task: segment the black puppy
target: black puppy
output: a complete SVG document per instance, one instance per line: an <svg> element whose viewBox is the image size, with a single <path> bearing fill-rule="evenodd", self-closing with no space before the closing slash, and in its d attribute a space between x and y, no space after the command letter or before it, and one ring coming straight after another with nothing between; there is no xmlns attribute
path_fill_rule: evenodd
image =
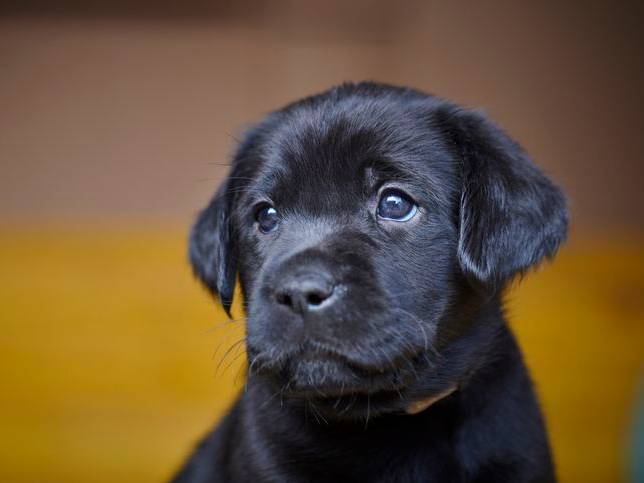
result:
<svg viewBox="0 0 644 483"><path fill-rule="evenodd" d="M227 416L199 446L175 480L185 482L551 482L555 477L543 421L522 356L504 318L501 298L508 281L554 254L567 235L567 213L564 195L505 133L479 113L414 90L367 83L345 85L289 105L267 117L250 131L236 153L230 175L197 220L191 236L190 257L196 274L229 310L237 275L247 307L248 386Z"/></svg>

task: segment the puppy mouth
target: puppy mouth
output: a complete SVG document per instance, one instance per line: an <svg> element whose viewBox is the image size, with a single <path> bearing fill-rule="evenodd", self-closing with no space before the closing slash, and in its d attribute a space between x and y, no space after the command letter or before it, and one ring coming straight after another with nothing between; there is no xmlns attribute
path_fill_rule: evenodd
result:
<svg viewBox="0 0 644 483"><path fill-rule="evenodd" d="M328 423L332 421L365 424L372 418L388 415L416 415L447 398L459 389L462 379L458 372L444 365L443 358L433 351L419 346L416 351L397 355L384 353L382 345L373 346L374 356L379 353L388 363L383 365L382 358L373 357L374 364L365 364L365 359L358 360L338 350L333 346L326 346L306 340L298 347L291 347L290 351L276 352L257 352L251 343L247 348L250 362L249 378L258 377L269 384L271 395L269 400L278 400L280 405L292 405L316 420Z"/></svg>
<svg viewBox="0 0 644 483"><path fill-rule="evenodd" d="M271 382L283 400L304 401L330 417L341 417L362 416L369 412L374 415L379 412L405 412L410 402L409 388L418 380L419 373L430 364L426 351L420 351L416 354L394 357L385 365L365 366L338 352L305 346L281 359L273 359L274 364L269 366L261 364L253 370L253 375L260 375Z"/></svg>
<svg viewBox="0 0 644 483"><path fill-rule="evenodd" d="M427 363L421 355L409 360L409 366L405 368L393 368L389 371L367 370L353 365L335 356L311 353L287 364L279 379L283 381L288 379L280 391L282 400L300 401L309 409L314 418L326 420L362 420L385 414L411 415L420 413L436 402L450 395L457 388L454 384L427 392L418 392L413 388L418 379L418 374Z"/></svg>
<svg viewBox="0 0 644 483"><path fill-rule="evenodd" d="M427 398L444 389L435 384L428 388L421 380L438 368L440 361L431 343L433 334L431 325L420 326L397 313L388 312L370 317L369 334L361 335L358 330L330 331L335 320L325 323L315 320L304 330L271 336L251 333L247 340L247 352L249 363L249 378L255 377L269 383L273 392L280 401L291 401L297 405L312 405L328 418L354 419L381 413L408 413L407 408L412 402ZM340 338L336 332L344 333L345 338Z"/></svg>
<svg viewBox="0 0 644 483"><path fill-rule="evenodd" d="M313 353L307 354L288 361L282 372L281 376L288 379L285 392L294 397L340 397L350 394L358 393L367 395L384 392L394 392L402 390L414 380L410 369L407 371L402 368L393 366L387 370L369 369L357 365L333 354Z"/></svg>

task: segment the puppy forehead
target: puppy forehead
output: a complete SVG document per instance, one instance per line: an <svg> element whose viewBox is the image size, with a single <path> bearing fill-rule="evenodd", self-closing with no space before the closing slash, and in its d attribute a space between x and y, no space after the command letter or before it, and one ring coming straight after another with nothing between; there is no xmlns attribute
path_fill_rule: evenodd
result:
<svg viewBox="0 0 644 483"><path fill-rule="evenodd" d="M398 106L358 103L341 109L334 105L279 114L272 119L265 138L259 182L262 188L280 193L353 194L357 196L375 182L378 175L414 179L420 184L431 187L437 197L449 197L447 184L442 179L452 168L453 163L444 138L432 125L431 118L426 112Z"/></svg>
<svg viewBox="0 0 644 483"><path fill-rule="evenodd" d="M366 127L359 127L348 123L344 120L338 120L332 123L300 127L285 135L280 144L280 149L274 152L276 156L271 158L266 165L277 175L272 178L277 184L276 188L279 192L298 191L334 190L359 193L367 182L373 181L373 176L366 176L374 160L383 158L388 154L379 148L380 142L378 133Z"/></svg>

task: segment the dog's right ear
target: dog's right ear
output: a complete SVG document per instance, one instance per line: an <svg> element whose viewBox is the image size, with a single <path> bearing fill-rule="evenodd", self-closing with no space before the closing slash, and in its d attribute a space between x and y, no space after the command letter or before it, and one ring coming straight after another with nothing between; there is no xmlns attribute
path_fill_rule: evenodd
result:
<svg viewBox="0 0 644 483"><path fill-rule="evenodd" d="M229 318L234 291L236 268L235 244L233 238L234 230L231 224L232 199L227 180L220 187L205 209L200 212L192 228L189 246L189 256L193 269L194 274L200 279L213 295L217 296Z"/></svg>

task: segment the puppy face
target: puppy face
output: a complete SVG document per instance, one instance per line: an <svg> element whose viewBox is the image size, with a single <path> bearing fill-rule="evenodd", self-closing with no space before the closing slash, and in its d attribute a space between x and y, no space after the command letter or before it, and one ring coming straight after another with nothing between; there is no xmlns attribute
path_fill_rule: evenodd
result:
<svg viewBox="0 0 644 483"><path fill-rule="evenodd" d="M250 132L237 151L231 173L193 227L190 254L195 272L228 310L237 274L247 306L247 349L251 372L274 384L288 399L315 401L318 409L331 417L359 417L365 414L403 410L409 403L460 383L471 372L493 336L488 327L471 325L472 316L497 297L509 279L554 253L566 234L567 221L564 196L530 161L521 148L481 115L415 91L372 84L346 85L288 106L268 116Z"/></svg>

